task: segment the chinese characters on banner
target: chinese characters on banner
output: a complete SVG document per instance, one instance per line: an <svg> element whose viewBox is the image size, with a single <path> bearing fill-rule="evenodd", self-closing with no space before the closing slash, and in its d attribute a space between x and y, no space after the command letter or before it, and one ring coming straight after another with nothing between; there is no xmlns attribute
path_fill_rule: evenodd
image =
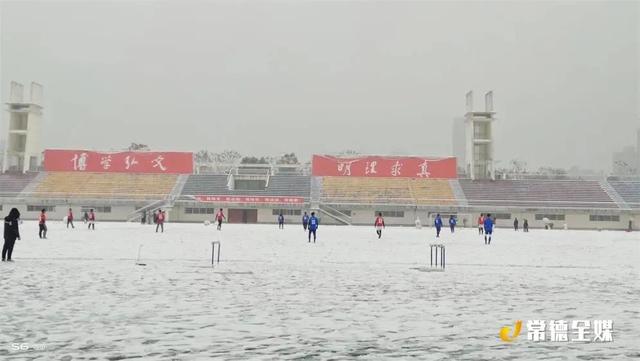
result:
<svg viewBox="0 0 640 361"><path fill-rule="evenodd" d="M283 204L304 204L304 197L282 197L278 196L274 197L270 196L232 196L210 195L198 195L194 198L200 202L229 203L248 203Z"/></svg>
<svg viewBox="0 0 640 361"><path fill-rule="evenodd" d="M535 342L549 341L554 342L613 342L613 320L572 320L570 323L565 320L551 320L547 322L546 320L528 320L526 324L527 328L527 340Z"/></svg>
<svg viewBox="0 0 640 361"><path fill-rule="evenodd" d="M120 152L99 152L80 150L44 150L44 167L46 171L63 171L96 172L141 173L184 174L193 174L193 154L189 152L134 152L130 151Z"/></svg>
<svg viewBox="0 0 640 361"><path fill-rule="evenodd" d="M442 158L400 157L369 156L353 158L339 158L331 156L318 155L314 155L312 162L312 174L315 176L341 176L364 177L394 177L417 178L457 178L456 157Z"/></svg>

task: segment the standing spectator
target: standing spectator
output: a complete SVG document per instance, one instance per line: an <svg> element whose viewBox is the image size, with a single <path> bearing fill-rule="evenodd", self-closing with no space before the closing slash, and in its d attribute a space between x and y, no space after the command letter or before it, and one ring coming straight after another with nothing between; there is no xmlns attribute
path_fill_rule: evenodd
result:
<svg viewBox="0 0 640 361"><path fill-rule="evenodd" d="M46 209L42 208L40 216L39 214L39 238L42 239L46 239L47 234L47 230L46 219L47 221Z"/></svg>
<svg viewBox="0 0 640 361"><path fill-rule="evenodd" d="M2 261L12 262L12 253L13 249L16 239L20 241L19 226L19 220L20 214L17 208L12 208L10 211L8 216L4 218L4 243L2 251Z"/></svg>

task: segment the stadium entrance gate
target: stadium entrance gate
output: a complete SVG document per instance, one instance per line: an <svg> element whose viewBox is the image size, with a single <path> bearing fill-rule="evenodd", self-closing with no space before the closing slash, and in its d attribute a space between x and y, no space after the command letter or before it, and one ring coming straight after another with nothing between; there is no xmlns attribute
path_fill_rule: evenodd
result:
<svg viewBox="0 0 640 361"><path fill-rule="evenodd" d="M257 223L258 214L257 209L229 209L228 214L228 219L229 223Z"/></svg>

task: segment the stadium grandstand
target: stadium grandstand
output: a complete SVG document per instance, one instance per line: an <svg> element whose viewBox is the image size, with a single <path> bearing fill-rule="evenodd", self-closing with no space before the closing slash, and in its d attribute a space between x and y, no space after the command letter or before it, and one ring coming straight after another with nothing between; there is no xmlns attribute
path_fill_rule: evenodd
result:
<svg viewBox="0 0 640 361"><path fill-rule="evenodd" d="M177 175L138 174L116 173L72 172L44 172L43 176L30 195L35 198L52 199L100 199L104 198L116 200L156 200L166 198L176 184Z"/></svg>
<svg viewBox="0 0 640 361"><path fill-rule="evenodd" d="M617 178L611 178L607 181L619 196L620 196L622 205L626 208L636 208L640 207L640 179L627 179L625 180Z"/></svg>
<svg viewBox="0 0 640 361"><path fill-rule="evenodd" d="M143 221L152 212L162 208L173 222L200 222L211 219L218 208L225 208L230 222L245 223L272 223L280 212L291 222L297 222L303 211L316 211L324 224L372 224L375 213L382 212L388 225L430 224L436 213L457 216L459 226L473 226L479 213L494 213L498 227L510 227L515 218L528 220L531 227L543 227L545 219L573 229L620 229L637 228L636 219L640 222L640 178L562 179L536 179L536 174L512 179L507 175L496 176L493 167L493 130L494 116L492 91L485 94L485 110L473 110L473 92L466 93L467 111L463 120L467 132L458 157L375 156L337 157L326 155L313 155L310 168L296 164L217 164L213 167L195 167L194 153L145 151L102 152L83 149L67 150L41 148L42 86L32 82L29 102L23 101L23 84L11 82L11 100L8 104L9 126L0 179L0 208L18 207L25 219L35 219L42 208L48 209L51 219L63 219L68 208L98 210L98 220L127 221ZM465 176L457 174L461 168Z"/></svg>
<svg viewBox="0 0 640 361"><path fill-rule="evenodd" d="M504 207L512 207L560 209L603 208L607 209L618 207L602 187L598 181L567 180L477 180L461 179L459 182L469 205Z"/></svg>
<svg viewBox="0 0 640 361"><path fill-rule="evenodd" d="M257 165L231 164L221 168L225 172L195 173L192 158L177 172L166 174L153 167L133 172L107 170L97 172L90 163L85 170L74 170L65 166L58 170L54 164L71 164L76 154L89 154L89 151L70 151L61 155L50 154L50 161L59 156L65 158L65 162L57 161L43 170L24 173L10 170L0 175L0 204L4 207L18 207L26 219L34 219L41 208L47 208L53 219L63 218L68 207L80 210L96 208L101 220L140 221L142 216L160 208L167 211L172 222L200 222L211 219L217 208L225 208L232 223L271 223L281 211L293 223L305 211L317 211L324 224L370 224L375 212L382 212L389 225L414 225L417 219L428 225L436 213L458 216L460 226L472 226L479 213L494 213L499 227L509 227L515 218L528 219L531 227L542 227L544 217L573 229L626 229L630 220L640 219L640 179L525 179L473 180L454 173L442 173L436 164L448 160L408 157L361 157L346 159L328 157L329 165L314 165L311 171L297 164L283 169L276 165ZM113 161L163 157L167 169L173 166L171 153L122 152L98 154L94 159L99 160L111 155ZM392 174L394 165L398 167L396 176Z"/></svg>
<svg viewBox="0 0 640 361"><path fill-rule="evenodd" d="M31 182L37 175L37 172L29 172L25 173L17 172L7 172L9 173L0 174L0 197L7 197L9 198L14 197L22 192Z"/></svg>

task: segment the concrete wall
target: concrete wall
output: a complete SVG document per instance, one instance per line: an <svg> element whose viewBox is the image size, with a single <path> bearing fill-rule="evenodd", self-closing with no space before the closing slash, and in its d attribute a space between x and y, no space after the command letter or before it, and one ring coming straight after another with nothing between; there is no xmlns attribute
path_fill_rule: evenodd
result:
<svg viewBox="0 0 640 361"><path fill-rule="evenodd" d="M565 215L565 221L553 221L555 229L563 229L566 222L568 229L608 229L627 230L629 220L633 220L633 230L640 230L640 211L609 210L605 213L619 215L620 221L614 222L590 221L590 214L606 214L599 212L592 212L584 210L559 211L555 212L510 210L492 211L492 213L510 213L510 219L498 219L496 225L500 228L513 228L513 218L518 217L520 229L524 219L528 219L530 228L544 228L544 222L535 219L535 213L556 213ZM394 207L344 206L337 209L342 211L350 210L352 223L358 225L373 225L376 211L404 211L403 217L397 217L385 216L385 223L390 226L414 226L416 217L420 219L423 226L428 227L432 225L434 215L437 211L442 214L446 225L446 217L450 214L458 214L458 227L464 226L463 219L467 219L466 227L476 227L476 220L480 213L467 210L461 211L454 209L430 209L411 207ZM0 201L2 208L1 214L6 215L12 207L18 208L24 220L34 220L38 218L40 205L45 204L55 206L55 210L48 213L50 220L55 221L61 220L67 215L67 209L71 207L77 220L82 217L81 206L96 207L107 204L80 202L67 203L50 201L37 204ZM193 222L200 223L206 220L213 220L215 214L185 214L185 207L207 207L216 209L220 206L206 205L194 203L181 203L167 210L168 222ZM226 215L229 208L246 209L257 209L258 223L276 223L276 216L272 214L272 210L283 208L311 212L307 205L283 207L268 205L242 206L223 206ZM123 221L138 208L145 204L118 204L110 205L111 213L96 212L98 221ZM316 211L320 219L321 224L342 224L326 214ZM299 224L301 220L301 215L285 215L286 224ZM27 204L37 206L36 211L27 211Z"/></svg>
<svg viewBox="0 0 640 361"><path fill-rule="evenodd" d="M170 211L169 220L177 222L195 222L200 223L206 220L213 221L215 214L188 214L185 212L186 208L196 207L201 208L211 208L215 210L219 209L221 206L211 206L201 205L185 204L183 205L175 205ZM301 211L302 214L305 211L311 212L307 209L299 206L293 207L263 206L223 206L223 211L227 217L229 208L238 209L257 209L257 213L258 223L277 223L277 216L272 214L273 209L296 209ZM300 223L302 215L285 215L285 223Z"/></svg>
<svg viewBox="0 0 640 361"><path fill-rule="evenodd" d="M111 212L107 213L96 211L96 219L98 222L103 221L124 221L130 213L135 212L135 207L132 205L115 205L111 207ZM81 209L85 204L55 204L55 210L46 212L50 221L62 221L63 218L67 216L69 207L73 209L74 216L76 221L80 221L82 217ZM42 205L36 204L28 204L31 205L38 206L35 211L27 211L27 204L2 204L2 214L6 215L11 208L15 207L20 211L22 220L37 220L40 213L40 209ZM86 204L89 207L96 207L96 204ZM52 206L50 204L46 206Z"/></svg>
<svg viewBox="0 0 640 361"><path fill-rule="evenodd" d="M522 228L523 221L525 218L528 220L530 228L544 228L544 222L536 219L535 215L548 213L565 215L565 220L551 220L554 224L554 229L562 229L566 223L568 229L612 229L627 230L629 219L633 220L633 228L640 231L640 211L632 212L617 211L609 214L619 215L619 222L595 221L590 221L590 214L603 214L598 212L588 212L580 210L574 210L572 211L544 212L545 211L535 212L503 212L512 214L510 219L498 219L496 225L501 228L509 228L513 227L513 220L517 217L519 221L519 227ZM476 220L478 215L476 214Z"/></svg>

